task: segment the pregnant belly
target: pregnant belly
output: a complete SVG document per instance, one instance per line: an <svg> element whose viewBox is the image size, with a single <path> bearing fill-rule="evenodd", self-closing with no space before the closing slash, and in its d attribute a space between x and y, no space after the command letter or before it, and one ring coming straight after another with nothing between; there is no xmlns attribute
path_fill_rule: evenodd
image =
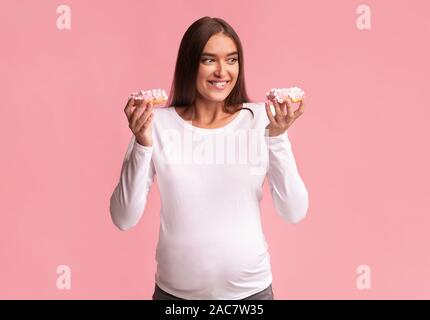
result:
<svg viewBox="0 0 430 320"><path fill-rule="evenodd" d="M228 283L232 285L243 283L256 281L270 270L269 254L267 250L267 245L264 239L256 236L246 238L238 236L235 238L223 237L222 236L214 240L192 238L192 241L170 241L160 238L157 248L157 278L167 286L173 287L177 290L206 290L210 287L214 287L222 283Z"/></svg>

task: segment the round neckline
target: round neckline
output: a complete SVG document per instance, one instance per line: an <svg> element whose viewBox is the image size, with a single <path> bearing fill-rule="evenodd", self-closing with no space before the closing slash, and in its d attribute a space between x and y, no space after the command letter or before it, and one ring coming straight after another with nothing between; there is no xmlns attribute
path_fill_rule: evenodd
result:
<svg viewBox="0 0 430 320"><path fill-rule="evenodd" d="M245 110L243 107L248 103L242 103L242 108L235 117L228 123L222 127L216 128L202 128L195 126L190 123L192 121L187 121L182 118L177 112L174 105L171 108L172 112L177 120L185 126L195 131L199 131L204 133L219 132L224 131L232 127L239 121Z"/></svg>

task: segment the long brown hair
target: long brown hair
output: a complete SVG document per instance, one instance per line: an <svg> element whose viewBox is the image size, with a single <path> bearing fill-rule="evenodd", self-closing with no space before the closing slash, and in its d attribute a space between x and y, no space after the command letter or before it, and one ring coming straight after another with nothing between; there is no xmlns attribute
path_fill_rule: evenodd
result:
<svg viewBox="0 0 430 320"><path fill-rule="evenodd" d="M186 31L181 41L177 57L173 83L171 89L167 106L171 106L184 107L194 105L196 97L196 81L202 52L207 42L211 36L220 32L229 37L235 42L238 52L239 74L235 86L225 101L224 108L224 112L232 114L242 109L248 109L254 115L252 110L246 107L238 108L242 103L250 102L245 86L244 71L244 58L242 46L238 35L228 23L222 19L205 16L194 22Z"/></svg>

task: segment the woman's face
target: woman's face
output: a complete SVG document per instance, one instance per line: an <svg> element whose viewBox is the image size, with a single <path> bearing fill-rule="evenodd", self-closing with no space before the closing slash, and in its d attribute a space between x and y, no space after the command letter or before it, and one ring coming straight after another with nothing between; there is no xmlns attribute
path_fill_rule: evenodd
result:
<svg viewBox="0 0 430 320"><path fill-rule="evenodd" d="M238 54L236 45L231 38L221 33L213 35L208 41L205 46L200 60L197 78L197 89L199 97L204 100L208 100L214 102L221 102L225 100L236 84L239 72Z"/></svg>

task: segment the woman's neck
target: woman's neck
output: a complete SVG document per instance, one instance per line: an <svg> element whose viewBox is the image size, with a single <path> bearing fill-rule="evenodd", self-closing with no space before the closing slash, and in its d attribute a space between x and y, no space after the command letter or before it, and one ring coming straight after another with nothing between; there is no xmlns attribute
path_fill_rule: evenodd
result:
<svg viewBox="0 0 430 320"><path fill-rule="evenodd" d="M188 115L192 121L193 121L207 125L211 125L223 120L228 115L225 111L224 113L224 109L225 101L218 102L210 101L203 101L197 98L194 105L189 106L188 111Z"/></svg>

